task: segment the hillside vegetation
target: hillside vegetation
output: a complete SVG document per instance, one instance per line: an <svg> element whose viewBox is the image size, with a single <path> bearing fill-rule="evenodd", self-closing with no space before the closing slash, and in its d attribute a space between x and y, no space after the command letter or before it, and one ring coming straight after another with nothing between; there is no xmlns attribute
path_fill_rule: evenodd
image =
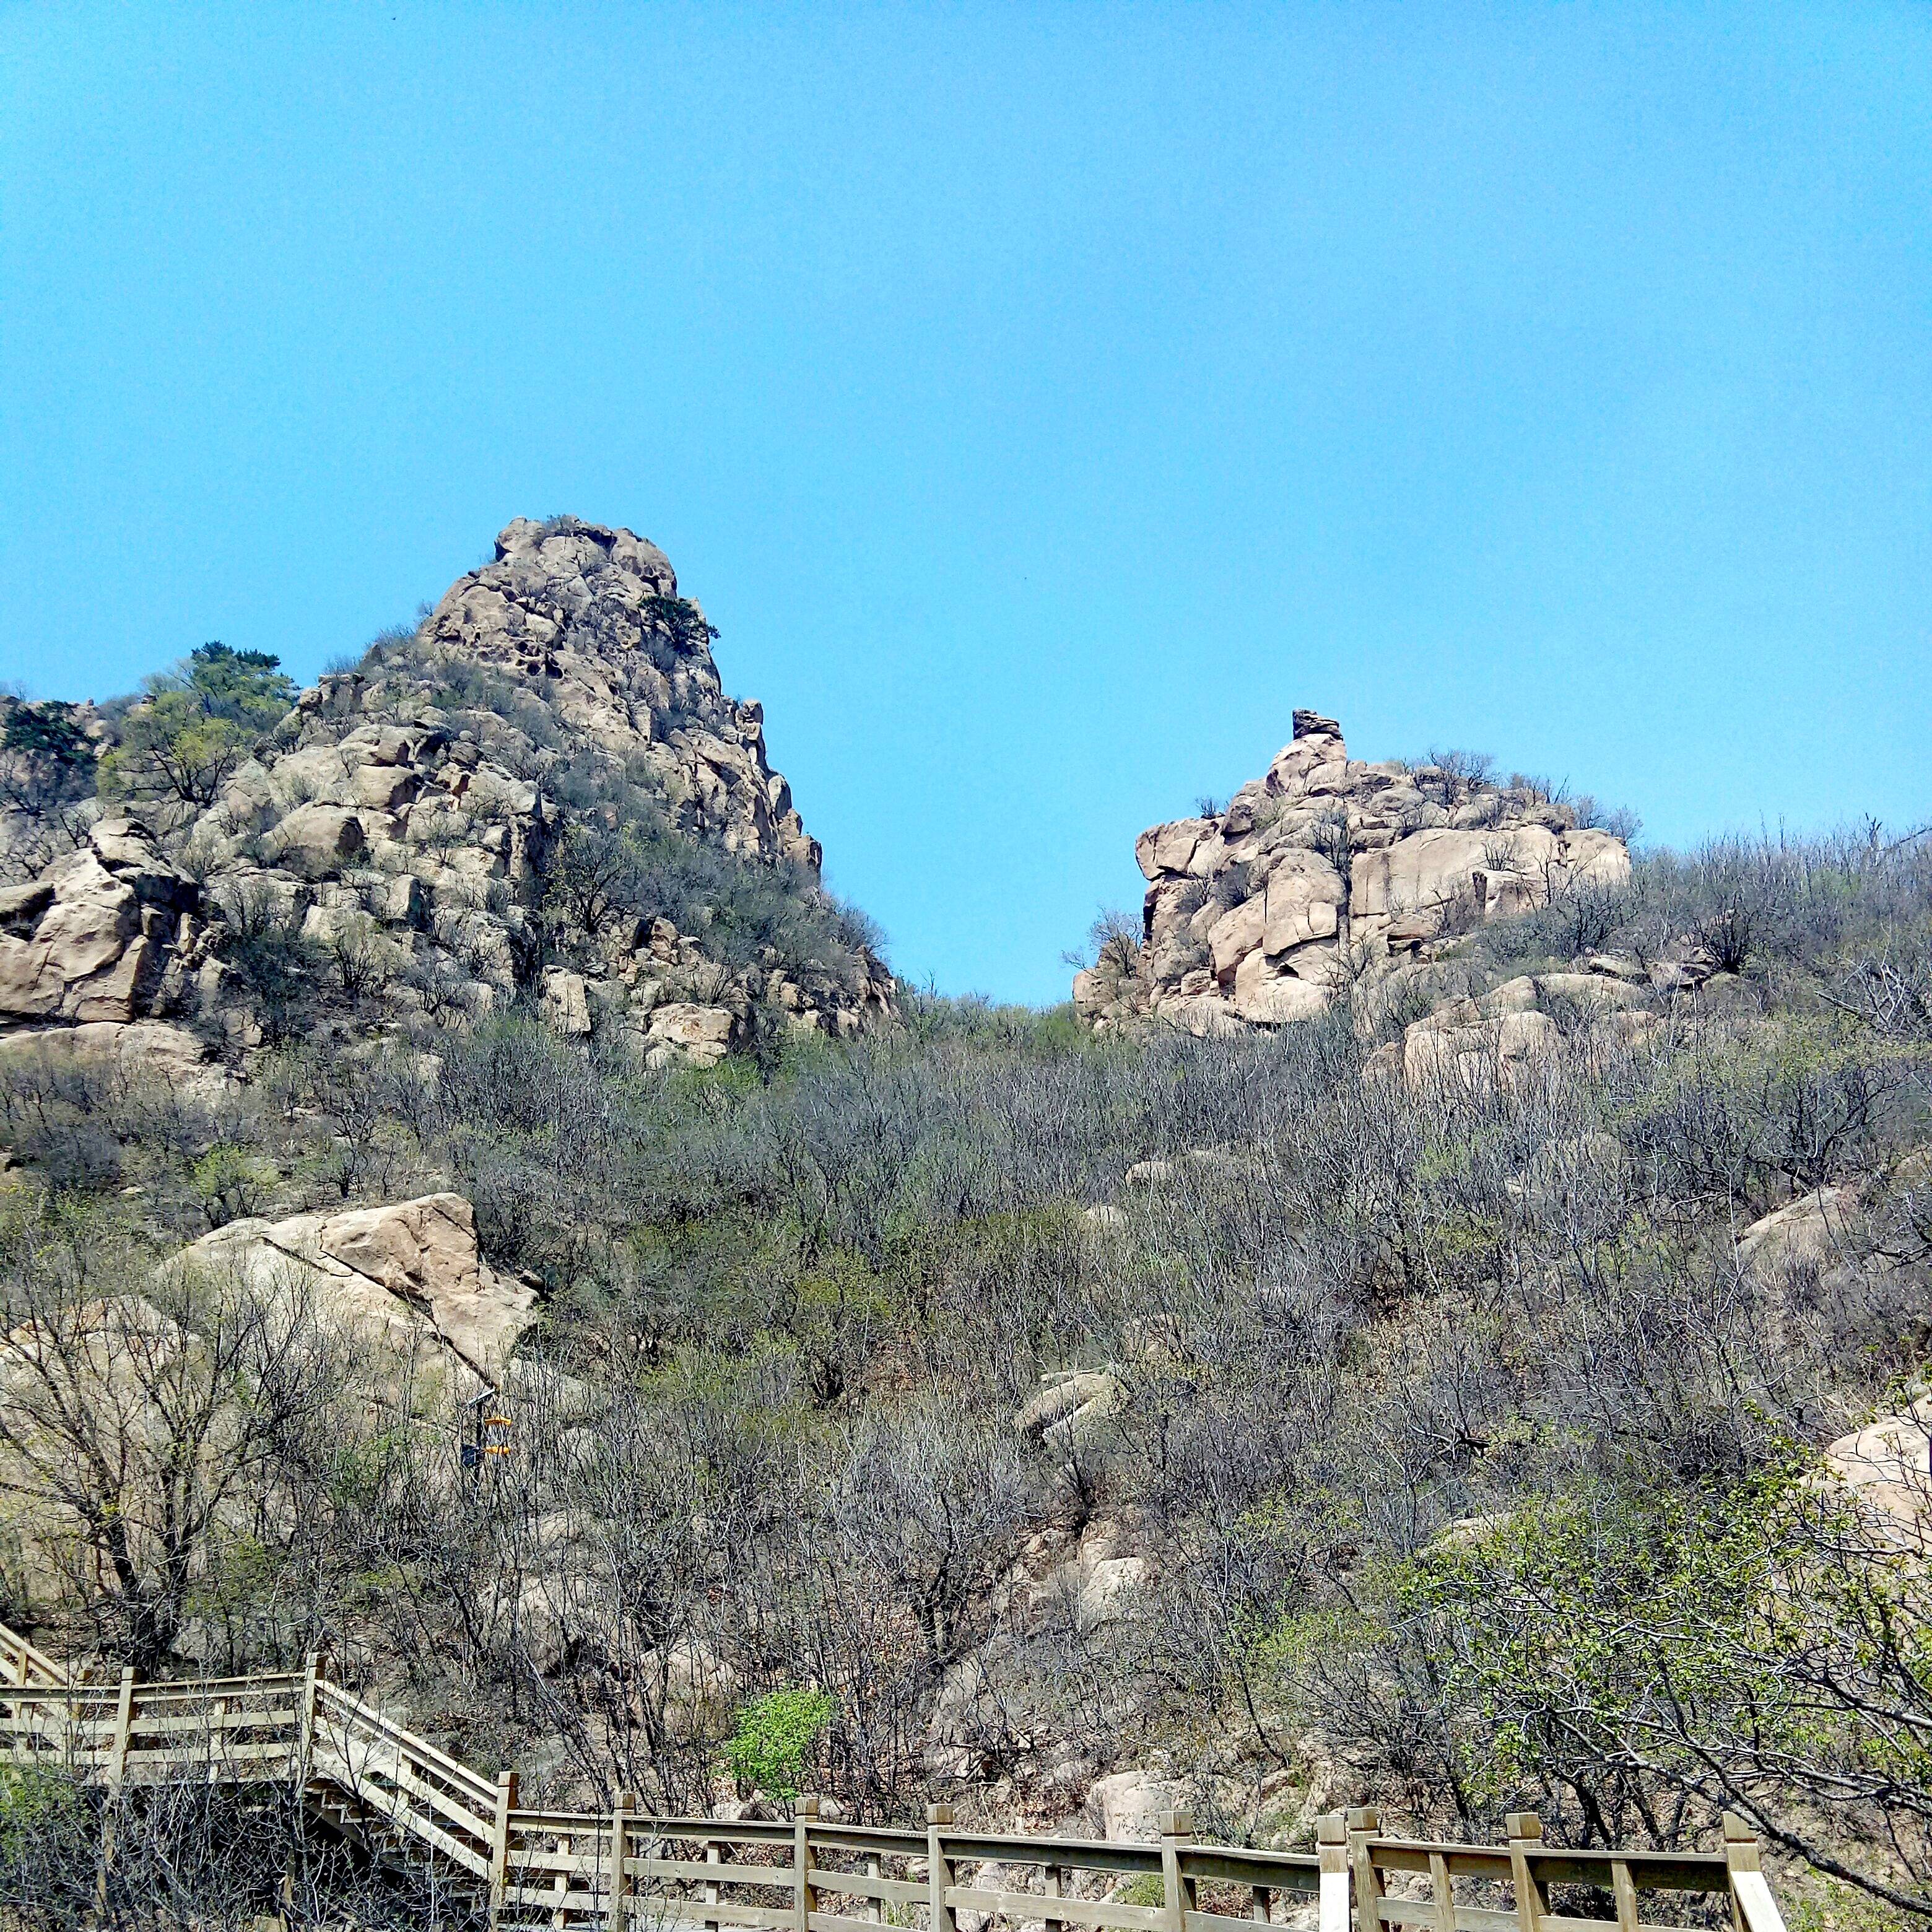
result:
<svg viewBox="0 0 1932 1932"><path fill-rule="evenodd" d="M880 964L869 925L830 897L754 706L723 696L703 614L643 539L568 518L514 524L433 610L298 694L270 656L207 645L136 698L96 707L5 702L0 755L0 1618L100 1670L242 1672L327 1652L332 1669L484 1770L518 1766L528 1798L689 1813L821 1794L850 1816L902 1821L940 1797L971 1818L1126 1837L1184 1802L1204 1836L1304 1845L1320 1812L1364 1801L1416 1829L1486 1835L1520 1807L1572 1842L1705 1843L1726 1807L1768 1834L1808 1923L1882 1927L1932 1916L1932 1664L1925 1634L1932 1207L1932 839L1881 832L1627 855L1628 826L1459 754L1360 766L1313 712L1264 780L1142 839L1146 914L1102 922L1074 1006L1040 1013L905 994ZM127 1924L246 1923L269 1871L304 1874L298 1918L458 1923L461 1898L392 1894L306 1840L298 1819L198 1793L148 1810L114 1894ZM11 1775L0 1787L0 1900L49 1926L92 1910L96 1796Z"/></svg>
<svg viewBox="0 0 1932 1932"><path fill-rule="evenodd" d="M1928 1326L1932 853L1879 835L1642 857L1627 886L1493 924L1305 1022L1236 1039L1086 1034L1069 1018L916 999L888 1030L697 1069L648 1068L621 1028L568 1037L530 1004L418 1034L416 1053L369 1058L353 1039L286 1039L240 1084L190 1096L118 1067L13 1057L4 1072L6 1286L14 1319L82 1346L100 1307L137 1297L259 1390L248 1425L170 1457L215 1399L205 1378L155 1366L165 1438L111 1461L83 1407L62 1430L0 1403L14 1496L71 1513L70 1563L14 1567L4 1615L65 1644L231 1670L328 1649L475 1762L520 1763L526 1786L688 1811L756 1792L761 1699L815 1692L798 1774L859 1816L901 1818L940 1791L987 1815L1132 1824L1136 1804L1184 1792L1204 1832L1290 1842L1343 1799L1462 1832L1527 1804L1575 1839L1695 1840L1728 1804L1823 1870L1924 1913L1932 1696L1912 1511L1818 1479L1825 1448L1918 1397ZM508 1388L514 1453L464 1473L458 1423L381 1377L309 1307L262 1304L218 1276L152 1283L155 1262L213 1222L446 1190L470 1198L485 1254L541 1291ZM1432 1015L1526 979L1552 1024L1545 1052L1403 1056ZM1698 983L1637 974L1619 1027L1574 990L1572 956L1652 961L1687 937L1708 957Z"/></svg>

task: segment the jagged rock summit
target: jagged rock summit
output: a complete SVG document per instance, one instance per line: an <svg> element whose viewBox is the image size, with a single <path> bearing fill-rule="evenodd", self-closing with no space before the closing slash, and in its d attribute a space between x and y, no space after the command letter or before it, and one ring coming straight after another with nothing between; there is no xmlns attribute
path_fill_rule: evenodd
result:
<svg viewBox="0 0 1932 1932"><path fill-rule="evenodd" d="M1306 1018L1324 1010L1350 974L1420 950L1468 925L1528 908L1587 884L1613 884L1629 876L1628 848L1611 830L1579 824L1576 808L1526 782L1492 784L1468 760L1420 765L1351 760L1337 722L1310 710L1294 712L1292 738L1262 777L1241 787L1224 811L1157 825L1140 835L1135 851L1148 885L1141 941L1118 937L1073 982L1076 1010L1100 1030L1156 1018L1202 1036Z"/></svg>
<svg viewBox="0 0 1932 1932"><path fill-rule="evenodd" d="M527 998L566 1034L616 1029L632 1036L650 1061L711 1063L764 1032L853 1033L892 1010L895 988L860 920L823 892L820 854L766 755L760 706L725 695L710 646L715 632L657 548L628 530L563 518L506 526L490 562L460 578L416 628L387 634L353 670L324 676L276 722L243 731L194 684L118 707L38 707L40 734L70 728L90 767L81 794L35 822L38 859L57 818L67 849L32 866L0 848L16 882L0 890L0 1033L176 1022L175 1057L190 1033L230 1060L326 1023L368 1034L475 1021ZM164 730L182 734L183 758L153 755ZM226 652L218 670L250 667Z"/></svg>
<svg viewBox="0 0 1932 1932"><path fill-rule="evenodd" d="M425 624L428 642L506 668L540 686L563 726L586 734L618 758L640 755L675 796L684 829L714 835L731 852L792 860L818 872L822 849L806 834L786 780L766 760L761 706L725 697L708 644L713 634L696 603L679 598L675 572L662 550L630 531L565 518L543 525L520 518L499 533L495 561L457 580Z"/></svg>

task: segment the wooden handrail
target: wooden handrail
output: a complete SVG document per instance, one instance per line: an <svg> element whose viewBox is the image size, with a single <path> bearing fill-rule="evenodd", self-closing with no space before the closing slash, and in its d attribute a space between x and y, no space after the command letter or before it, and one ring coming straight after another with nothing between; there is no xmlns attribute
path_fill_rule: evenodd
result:
<svg viewBox="0 0 1932 1932"><path fill-rule="evenodd" d="M67 1682L67 1672L52 1659L40 1652L23 1637L0 1624L0 1678L8 1684L18 1685L34 1683L57 1684Z"/></svg>
<svg viewBox="0 0 1932 1932"><path fill-rule="evenodd" d="M493 1781L323 1677L314 1658L304 1671L212 1679L83 1684L20 1636L0 1625L0 1760L52 1762L105 1785L214 1776L236 1781L296 1778L336 1823L414 1838L484 1889L497 1932L622 1932L647 1922L666 1932L872 1932L886 1914L924 1913L920 1932L958 1932L960 1913L1056 1932L1246 1932L1270 1921L1279 1893L1316 1899L1320 1932L1560 1932L1598 1924L1622 1932L1670 1932L1654 1903L1659 1894L1727 1895L1742 1932L1786 1932L1753 1831L1736 1814L1725 1815L1724 1850L1714 1853L1547 1846L1534 1814L1511 1814L1506 1846L1400 1838L1383 1832L1372 1808L1321 1819L1312 1853L1196 1844L1185 1813L1163 1814L1160 1842L1147 1845L958 1829L949 1807L930 1807L924 1832L820 1821L815 1801L800 1800L792 1821L650 1817L626 1794L611 1811L592 1814L519 1807L514 1772ZM1591 1916L1564 1892L1574 1887L1613 1900L1614 1917ZM1130 1902L1118 1895L1129 1882L1156 1880L1161 1903Z"/></svg>
<svg viewBox="0 0 1932 1932"><path fill-rule="evenodd" d="M1762 1871L1761 1850L1757 1837L1742 1817L1735 1812L1726 1812L1723 1821L1725 1840L1725 1860L1731 1876L1732 1897L1747 1932L1786 1932L1782 1917Z"/></svg>

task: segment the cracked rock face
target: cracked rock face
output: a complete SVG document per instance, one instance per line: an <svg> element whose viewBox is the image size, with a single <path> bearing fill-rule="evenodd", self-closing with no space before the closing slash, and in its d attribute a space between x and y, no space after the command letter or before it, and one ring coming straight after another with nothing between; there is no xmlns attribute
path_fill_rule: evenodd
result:
<svg viewBox="0 0 1932 1932"><path fill-rule="evenodd" d="M127 819L97 820L83 844L27 883L0 889L0 1019L127 1023L145 1012L171 980L176 986L197 960L199 890L164 857L146 828Z"/></svg>
<svg viewBox="0 0 1932 1932"><path fill-rule="evenodd" d="M328 1215L304 1214L272 1223L258 1219L238 1219L194 1244L167 1265L172 1268L235 1273L260 1292L306 1292L323 1320L381 1332L404 1354L443 1363L462 1396L500 1384L519 1338L535 1316L535 1291L492 1270L479 1254L472 1208L461 1196L442 1192L400 1203Z"/></svg>
<svg viewBox="0 0 1932 1932"><path fill-rule="evenodd" d="M1611 832L1577 826L1572 808L1520 786L1499 787L1442 767L1350 760L1338 724L1310 711L1295 712L1293 737L1263 776L1241 788L1224 812L1151 827L1136 841L1136 859L1148 883L1139 945L1115 942L1073 982L1076 1011L1099 1029L1156 1017L1204 1037L1311 1017L1329 1005L1346 970L1414 951L1448 932L1529 908L1582 884L1616 884L1629 877L1628 850Z"/></svg>

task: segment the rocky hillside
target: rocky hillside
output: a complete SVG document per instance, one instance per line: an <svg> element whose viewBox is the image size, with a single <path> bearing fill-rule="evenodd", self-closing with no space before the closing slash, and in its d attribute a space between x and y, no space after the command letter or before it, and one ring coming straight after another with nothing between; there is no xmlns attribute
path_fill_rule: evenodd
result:
<svg viewBox="0 0 1932 1932"><path fill-rule="evenodd" d="M859 920L824 895L819 852L766 756L760 707L725 696L710 647L714 632L658 549L630 532L565 518L507 526L490 563L458 580L416 629L380 640L356 669L327 676L297 698L269 657L208 645L140 700L112 707L12 705L5 722L10 886L0 890L0 1028L148 1026L126 1043L191 1059L196 1040L237 1066L256 1048L320 1025L408 1034L451 1015L475 1019L527 997L566 1034L628 1036L652 1063L716 1061L731 1048L801 1031L849 1036L891 1009L894 987Z"/></svg>
<svg viewBox="0 0 1932 1932"><path fill-rule="evenodd" d="M1324 1010L1352 978L1390 960L1426 953L1434 943L1570 893L1622 885L1630 872L1624 841L1529 780L1490 783L1479 761L1448 756L1440 764L1350 760L1338 723L1310 710L1294 712L1292 738L1262 777L1242 786L1224 810L1151 827L1136 841L1136 858L1148 880L1141 941L1114 934L1072 988L1077 1011L1101 1029L1154 1016L1202 1036L1308 1018Z"/></svg>
<svg viewBox="0 0 1932 1932"><path fill-rule="evenodd" d="M0 1620L100 1669L226 1674L328 1653L359 1694L478 1766L519 1770L527 1803L737 1814L812 1790L850 1819L902 1822L943 1801L969 1826L1143 1839L1181 1804L1204 1837L1304 1847L1320 1813L1367 1802L1420 1836L1487 1838L1534 1808L1556 1841L1709 1848L1733 1808L1774 1840L1795 1928L1926 1923L1932 1900L1932 838L1906 830L1638 853L1588 807L1465 755L1363 765L1319 716L1234 801L1144 836L1145 918L1114 931L1078 990L1089 1022L893 991L855 920L830 900L750 709L722 698L703 614L627 532L518 524L424 622L298 694L268 657L211 644L127 704L0 706L10 879L0 913ZM0 1897L32 1835L0 1832Z"/></svg>

